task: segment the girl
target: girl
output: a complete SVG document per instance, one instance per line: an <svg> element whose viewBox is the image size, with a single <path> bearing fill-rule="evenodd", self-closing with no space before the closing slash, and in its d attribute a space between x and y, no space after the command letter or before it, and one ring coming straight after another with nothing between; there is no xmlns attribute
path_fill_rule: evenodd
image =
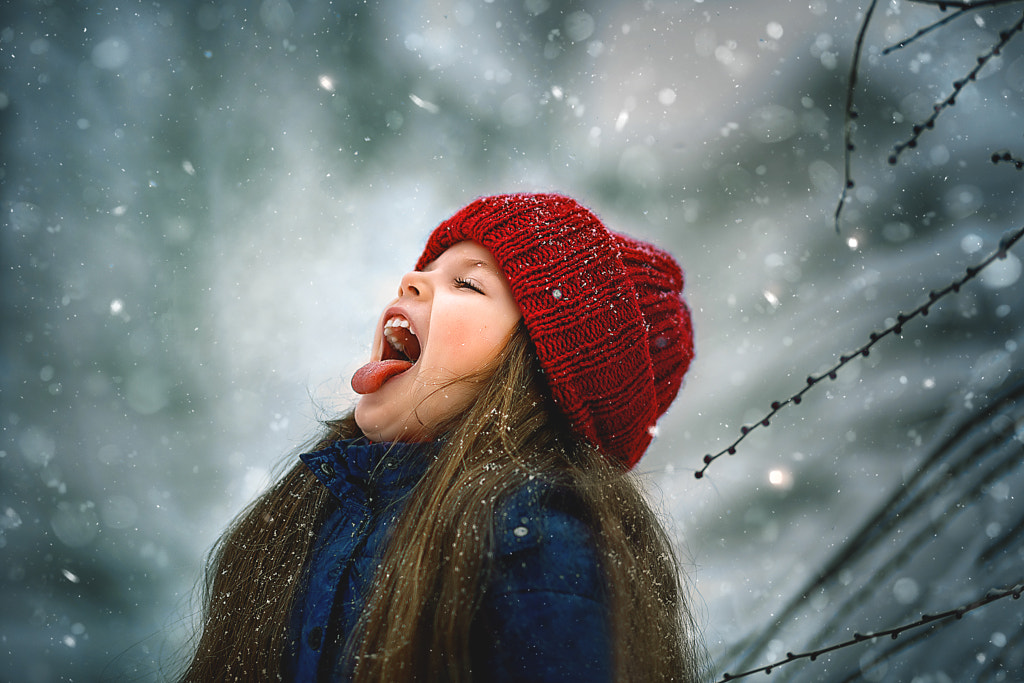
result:
<svg viewBox="0 0 1024 683"><path fill-rule="evenodd" d="M360 398L353 412L327 424L323 435L287 474L243 513L219 542L208 565L203 630L183 680L414 681L696 681L702 674L702 652L683 593L672 545L629 473L650 443L654 425L675 397L693 354L690 314L681 297L683 274L671 256L652 246L609 231L594 214L566 196L522 194L479 198L438 227L377 325L371 359L351 379Z"/></svg>

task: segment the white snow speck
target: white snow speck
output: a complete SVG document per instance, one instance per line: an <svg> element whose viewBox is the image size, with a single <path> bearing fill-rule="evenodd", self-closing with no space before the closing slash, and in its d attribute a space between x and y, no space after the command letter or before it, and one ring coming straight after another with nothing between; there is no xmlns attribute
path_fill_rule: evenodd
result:
<svg viewBox="0 0 1024 683"><path fill-rule="evenodd" d="M409 98L414 104L430 113L436 114L440 111L439 107L435 104L426 100L424 100L414 94L410 93Z"/></svg>

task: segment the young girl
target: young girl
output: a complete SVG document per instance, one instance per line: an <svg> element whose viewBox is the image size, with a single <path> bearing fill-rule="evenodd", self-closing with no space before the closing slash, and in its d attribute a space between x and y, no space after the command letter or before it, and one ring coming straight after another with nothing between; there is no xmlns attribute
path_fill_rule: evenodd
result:
<svg viewBox="0 0 1024 683"><path fill-rule="evenodd" d="M563 195L523 194L479 198L438 227L377 325L371 359L351 380L360 398L354 412L329 423L311 452L245 511L219 542L208 566L203 629L184 681L245 680L348 681L690 681L702 677L702 649L683 595L672 545L629 472L649 445L656 421L673 401L693 354L690 314L681 297L683 274L671 256L650 245L607 230L594 214Z"/></svg>

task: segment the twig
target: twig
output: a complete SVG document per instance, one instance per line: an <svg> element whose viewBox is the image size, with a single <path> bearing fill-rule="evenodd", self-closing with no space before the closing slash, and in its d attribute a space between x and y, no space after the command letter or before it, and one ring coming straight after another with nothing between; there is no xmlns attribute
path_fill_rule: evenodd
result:
<svg viewBox="0 0 1024 683"><path fill-rule="evenodd" d="M865 634L855 633L851 639L816 650L803 653L787 653L786 658L764 666L737 674L724 673L717 683L723 683L761 672L769 674L777 667L802 659L816 660L820 656L847 647L878 638L889 637L895 640L904 632L922 626L951 618L960 619L967 613L1001 599L1011 597L1015 600L1019 599L1024 589L1024 583L1019 583L1010 588L1004 589L992 589L982 598L963 606L936 614L922 614L921 618L913 622L886 630Z"/></svg>
<svg viewBox="0 0 1024 683"><path fill-rule="evenodd" d="M967 268L965 274L942 289L929 291L928 301L922 304L908 314L899 313L896 318L897 322L880 332L871 332L869 341L850 355L840 355L840 360L823 374L817 376L809 375L803 388L784 401L774 401L771 405L771 410L759 422L741 427L741 434L727 447L714 454L708 454L703 457L703 466L693 474L698 479L702 478L712 462L724 455L735 455L737 447L751 432L759 427L768 427L772 418L788 404L799 405L802 401L803 395L812 388L826 379L835 380L840 369L859 356L868 356L872 347L879 341L890 334L901 335L903 326L911 320L919 316L926 316L933 305L948 294L959 291L963 285L974 278L989 265L996 260L1005 258L1010 248L1024 236L1024 226L1014 231L1003 236L996 251L978 264Z"/></svg>
<svg viewBox="0 0 1024 683"><path fill-rule="evenodd" d="M999 55L1001 51L1010 40L1024 28L1024 12L1021 17L1010 29L999 32L1000 40L986 53L977 57L976 64L964 78L954 81L952 93L944 100L934 106L932 114L922 123L914 124L911 137L906 141L896 144L887 160L890 165L895 165L903 151L909 148L916 148L918 140L925 130L934 128L935 121L944 110L955 105L957 97L968 83L976 81L979 72L993 56Z"/></svg>
<svg viewBox="0 0 1024 683"><path fill-rule="evenodd" d="M911 36L902 40L898 43L890 46L882 50L882 55L887 55L906 46L934 30L977 8L971 7L958 10L958 11L920 29Z"/></svg>
<svg viewBox="0 0 1024 683"><path fill-rule="evenodd" d="M849 192L855 185L851 170L852 153L855 148L853 141L854 121L858 116L853 103L865 36L878 0L872 0L861 23L855 43L848 84L843 132L844 150L844 172L843 185L834 214L834 224L837 235L840 231L842 213L849 200ZM888 158L889 164L894 165L898 162L899 155L906 149L916 147L918 139L924 130L933 128L936 120L942 111L955 104L957 96L967 83L976 80L978 73L992 57L999 54L1012 37L1024 27L1024 14L1021 20L1010 29L1000 32L1000 41L987 53L978 57L976 65L967 76L954 82L953 93L942 102L934 106L932 115L925 122L914 125L910 139L896 145ZM941 12L951 8L959 11L920 30L912 36L884 50L883 55L901 48L925 34L949 22L967 12L1011 4L1018 4L1022 0L977 0L973 2L959 2L951 0L909 0L921 4L937 6Z"/></svg>
<svg viewBox="0 0 1024 683"><path fill-rule="evenodd" d="M1020 0L978 0L970 1L948 0L909 0L918 4L937 6L941 12L949 8L970 10L998 6L1020 2Z"/></svg>
<svg viewBox="0 0 1024 683"><path fill-rule="evenodd" d="M855 185L851 175L851 159L854 146L852 141L853 121L858 117L853 105L853 101L864 39L873 13L877 4L878 0L872 0L866 12L856 39L854 51L847 88L847 97L844 118L844 185L834 215L834 220L836 233L840 233L840 219L842 210L846 203L848 191Z"/></svg>

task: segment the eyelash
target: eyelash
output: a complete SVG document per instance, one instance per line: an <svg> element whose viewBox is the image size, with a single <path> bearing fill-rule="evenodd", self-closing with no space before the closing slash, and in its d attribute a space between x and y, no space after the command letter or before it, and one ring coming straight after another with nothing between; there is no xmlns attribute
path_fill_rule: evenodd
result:
<svg viewBox="0 0 1024 683"><path fill-rule="evenodd" d="M457 276L454 280L456 288L461 289L469 289L478 293L483 294L483 291L471 281Z"/></svg>

